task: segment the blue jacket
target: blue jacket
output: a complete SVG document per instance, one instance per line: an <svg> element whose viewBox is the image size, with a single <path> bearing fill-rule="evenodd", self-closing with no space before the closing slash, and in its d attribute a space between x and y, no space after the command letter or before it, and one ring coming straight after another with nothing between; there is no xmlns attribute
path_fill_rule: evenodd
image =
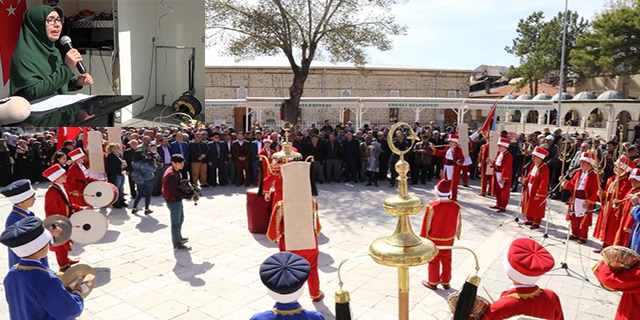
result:
<svg viewBox="0 0 640 320"><path fill-rule="evenodd" d="M175 154L182 154L182 155L185 159L185 163L188 164L190 163L189 154L189 143L184 141L181 142L182 148L182 153L180 150L180 146L177 141L174 141L170 143L170 150L172 155Z"/></svg>
<svg viewBox="0 0 640 320"><path fill-rule="evenodd" d="M8 216L5 224L5 228L6 228L29 216L35 216L34 212L28 212L14 205L11 212ZM8 251L8 255L9 269L13 266L19 262L20 259L9 247ZM47 257L45 257L40 260L44 266L49 267Z"/></svg>
<svg viewBox="0 0 640 320"><path fill-rule="evenodd" d="M157 167L150 163L145 161L141 161L139 162L134 162L132 163L133 171L138 173L142 175L142 176L145 181L152 180L153 180L155 175L154 176L156 169L157 171Z"/></svg>
<svg viewBox="0 0 640 320"><path fill-rule="evenodd" d="M252 316L250 320L325 320L324 316L320 313L316 311L310 311L304 310L298 302L285 304L281 303L276 303L272 311L268 311L256 314ZM290 315L286 315L278 314L278 311L293 311L294 314Z"/></svg>
<svg viewBox="0 0 640 320"><path fill-rule="evenodd" d="M31 260L20 260L19 264L11 268L4 280L5 295L9 308L10 320L69 320L79 317L83 310L83 299L79 294L67 292L61 281L53 271L39 262Z"/></svg>

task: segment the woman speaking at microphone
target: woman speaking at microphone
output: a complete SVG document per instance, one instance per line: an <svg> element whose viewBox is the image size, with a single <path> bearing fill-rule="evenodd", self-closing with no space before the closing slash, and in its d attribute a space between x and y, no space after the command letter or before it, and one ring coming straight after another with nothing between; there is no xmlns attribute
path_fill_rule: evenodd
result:
<svg viewBox="0 0 640 320"><path fill-rule="evenodd" d="M68 50L63 60L59 51L54 44L59 38L64 20L64 12L60 7L39 5L31 8L25 12L20 34L11 62L10 79L10 95L15 96L21 96L30 101L56 94L63 94L80 89L84 86L93 84L93 79L87 72L75 78L72 69L75 69L78 62L83 61L80 53L75 49Z"/></svg>

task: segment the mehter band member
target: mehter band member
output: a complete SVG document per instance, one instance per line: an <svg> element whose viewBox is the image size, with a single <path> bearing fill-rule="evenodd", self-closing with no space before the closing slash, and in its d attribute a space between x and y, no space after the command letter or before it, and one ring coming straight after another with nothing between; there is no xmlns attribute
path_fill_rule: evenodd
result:
<svg viewBox="0 0 640 320"><path fill-rule="evenodd" d="M32 187L30 181L26 179L22 179L12 183L4 188L0 191L13 205L12 210L7 217L5 228L9 227L21 220L28 217L33 217L36 215L28 209L34 205L36 199L35 195L35 191ZM20 259L11 249L9 249L8 260L9 264L9 268L18 263ZM60 235L61 229L54 228L49 230L54 237ZM39 261L45 266L49 266L46 256Z"/></svg>
<svg viewBox="0 0 640 320"><path fill-rule="evenodd" d="M55 164L43 172L43 176L49 179L52 183L45 195L45 215L48 217L54 215L61 215L68 218L75 212L83 210L83 207L74 204L70 201L70 197L64 186L67 177L64 169L60 165ZM59 246L53 247L50 249L55 252L58 264L62 272L66 271L70 266L79 262L78 260L71 260L68 255L71 250L71 240Z"/></svg>
<svg viewBox="0 0 640 320"><path fill-rule="evenodd" d="M564 320L560 299L552 290L539 288L536 283L542 276L553 268L555 261L549 252L533 239L521 238L512 242L504 261L505 272L513 284L509 290L502 292L500 299L490 304L482 319L487 320L502 320L518 315L523 315L552 320Z"/></svg>
<svg viewBox="0 0 640 320"><path fill-rule="evenodd" d="M508 151L510 140L504 137L501 137L498 143L499 150L492 165L494 169L494 188L496 199L496 205L491 207L499 212L505 212L510 196L512 173L513 157Z"/></svg>
<svg viewBox="0 0 640 320"><path fill-rule="evenodd" d="M68 156L72 162L67 173L67 178L64 186L70 196L71 203L80 206L90 206L85 202L83 194L85 186L89 183L97 180L89 176L89 171L84 165L85 160L86 160L84 152L80 148L76 148L68 153Z"/></svg>
<svg viewBox="0 0 640 320"><path fill-rule="evenodd" d="M526 177L522 181L524 189L523 191L522 212L526 219L525 225L530 225L532 229L538 229L545 215L546 207L546 201L548 194L548 190L550 175L549 167L542 160L548 155L548 151L538 145L532 154L532 160L533 164Z"/></svg>
<svg viewBox="0 0 640 320"><path fill-rule="evenodd" d="M574 174L573 179L569 181L562 178L564 189L572 190L571 199L569 205L569 211L567 214L567 220L571 222L571 234L570 239L574 240L578 239L578 243L583 244L587 242L588 234L588 230L592 223L592 211L595 205L599 200L598 196L600 188L599 177L593 170L592 165L596 160L595 155L591 152L585 152L579 160L581 168Z"/></svg>
<svg viewBox="0 0 640 320"><path fill-rule="evenodd" d="M263 284L267 287L269 296L273 298L276 302L273 308L269 311L259 313L252 316L250 320L325 320L324 316L320 313L316 311L307 311L297 302L304 291L304 285L309 276L311 267L307 260L295 254L287 252L281 252L272 255L264 261L260 267L260 277Z"/></svg>
<svg viewBox="0 0 640 320"><path fill-rule="evenodd" d="M443 168L442 179L448 180L451 184L452 194L452 200L457 200L457 194L460 172L465 159L462 149L458 144L458 134L450 134L448 139L449 145L445 149L439 150L432 145L433 155L439 157L443 157Z"/></svg>
<svg viewBox="0 0 640 320"><path fill-rule="evenodd" d="M17 264L10 269L4 280L4 288L9 309L10 319L15 320L46 320L73 319L80 316L83 310L82 286L80 282L68 292L55 272L41 262L47 255L49 246L52 240L51 234L45 229L41 220L36 217L27 217L8 227L0 236L0 242L10 248L15 254L21 258Z"/></svg>
<svg viewBox="0 0 640 320"><path fill-rule="evenodd" d="M429 239L439 246L450 246L454 244L455 238L460 239L461 225L460 205L455 200L450 200L451 192L450 182L446 180L442 180L436 185L435 192L439 199L429 203L426 207L420 234L421 237L425 237ZM452 250L439 250L437 255L433 260L429 262L428 273L428 281L423 281L422 284L429 289L436 290L439 284L446 290L450 289Z"/></svg>

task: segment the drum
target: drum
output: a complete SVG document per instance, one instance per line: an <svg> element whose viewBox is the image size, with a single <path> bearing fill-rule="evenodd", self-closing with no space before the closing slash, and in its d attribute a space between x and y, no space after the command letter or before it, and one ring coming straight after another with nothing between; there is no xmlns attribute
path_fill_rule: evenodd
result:
<svg viewBox="0 0 640 320"><path fill-rule="evenodd" d="M96 208L100 208L107 207L115 203L118 198L118 191L116 187L112 184L107 182L101 181L95 181L86 185L86 186L83 192L83 197L86 203Z"/></svg>
<svg viewBox="0 0 640 320"><path fill-rule="evenodd" d="M255 233L266 234L268 228L270 216L269 211L269 203L265 200L263 196L257 196L258 188L250 188L246 190L247 201L246 205L248 224L248 228L251 233Z"/></svg>
<svg viewBox="0 0 640 320"><path fill-rule="evenodd" d="M620 246L608 246L602 250L601 254L606 265L610 268L616 271L620 271L627 270L635 266L640 260L640 256L636 252L629 248Z"/></svg>
<svg viewBox="0 0 640 320"><path fill-rule="evenodd" d="M106 216L98 212L91 210L85 210L74 213L69 219L73 227L70 239L77 243L84 244L90 244L98 242L105 236L108 229L108 222Z"/></svg>

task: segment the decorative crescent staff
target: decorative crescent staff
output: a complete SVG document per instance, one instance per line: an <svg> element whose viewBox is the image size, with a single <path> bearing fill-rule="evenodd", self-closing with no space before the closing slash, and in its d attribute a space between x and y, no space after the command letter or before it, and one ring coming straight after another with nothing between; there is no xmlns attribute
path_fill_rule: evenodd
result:
<svg viewBox="0 0 640 320"><path fill-rule="evenodd" d="M396 123L391 128L388 135L388 142L391 151L399 156L399 161L395 164L395 168L398 173L398 194L385 199L383 203L383 209L388 213L398 216L395 232L390 236L378 238L371 243L368 255L378 264L397 268L398 276L398 288L399 320L409 320L409 267L424 265L437 256L439 250L462 249L470 251L474 256L476 264L476 274L468 277L460 296L454 319L468 319L473 303L468 300L475 300L475 293L481 280L477 275L479 268L478 258L470 249L458 246L436 246L431 240L417 236L413 231L408 216L422 212L423 204L422 199L408 194L407 174L410 169L409 164L404 159L404 155L409 152L415 141L420 139L408 123ZM335 297L336 305L336 320L350 320L350 312L344 308L350 299L348 291L342 289L342 281L339 277L341 286ZM402 126L407 127L410 133L407 138L412 143L407 150L400 150L393 145L393 136L396 130ZM345 261L351 258L347 258L340 263L338 271L340 277L340 270ZM470 286L475 286L475 291L467 289Z"/></svg>
<svg viewBox="0 0 640 320"><path fill-rule="evenodd" d="M565 165L570 156L573 151L575 146L571 145L571 149L567 152L567 144L563 142L563 151L561 152L559 160L562 161L561 172L560 177L564 176L565 169ZM567 124L567 131L563 140L565 139L568 140L569 131L570 129L569 124L572 122L568 121Z"/></svg>

